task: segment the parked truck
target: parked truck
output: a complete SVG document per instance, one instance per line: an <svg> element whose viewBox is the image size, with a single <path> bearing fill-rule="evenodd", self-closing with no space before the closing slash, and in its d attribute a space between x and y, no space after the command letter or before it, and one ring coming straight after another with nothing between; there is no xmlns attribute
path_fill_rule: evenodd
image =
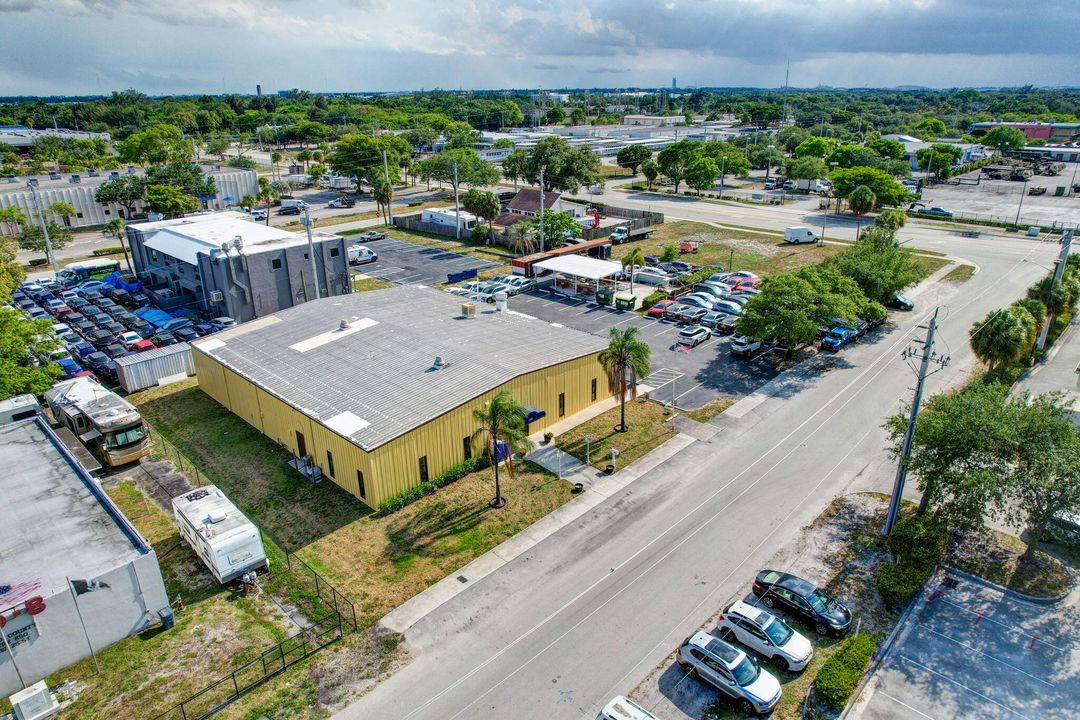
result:
<svg viewBox="0 0 1080 720"><path fill-rule="evenodd" d="M785 229L784 238L785 242L791 244L814 243L819 242L819 237L811 230L804 226L792 226Z"/></svg>
<svg viewBox="0 0 1080 720"><path fill-rule="evenodd" d="M808 192L827 193L831 191L832 183L825 179L799 179L796 186L798 190Z"/></svg>
<svg viewBox="0 0 1080 720"><path fill-rule="evenodd" d="M621 226L613 229L609 236L614 244L619 244L635 240L647 239L652 234L653 230L651 227L645 227L632 230L625 226Z"/></svg>

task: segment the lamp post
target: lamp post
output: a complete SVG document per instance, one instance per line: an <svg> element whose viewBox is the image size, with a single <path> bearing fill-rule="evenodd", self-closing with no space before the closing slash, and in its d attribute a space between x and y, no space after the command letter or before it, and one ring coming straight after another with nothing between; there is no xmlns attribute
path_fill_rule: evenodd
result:
<svg viewBox="0 0 1080 720"><path fill-rule="evenodd" d="M37 212L43 234L46 250L46 254L55 275L59 272L59 268L55 259L45 217L44 212L40 206L36 193L36 187L37 183L36 179L31 179L26 182L26 187L30 190L34 207Z"/></svg>
<svg viewBox="0 0 1080 720"><path fill-rule="evenodd" d="M1024 197L1027 193L1027 188L1029 179L1025 177L1024 184L1018 206L1016 217L1014 223L1014 227L1019 228L1019 219Z"/></svg>
<svg viewBox="0 0 1080 720"><path fill-rule="evenodd" d="M590 453L592 436L587 434L583 437L586 443L586 465L591 464Z"/></svg>

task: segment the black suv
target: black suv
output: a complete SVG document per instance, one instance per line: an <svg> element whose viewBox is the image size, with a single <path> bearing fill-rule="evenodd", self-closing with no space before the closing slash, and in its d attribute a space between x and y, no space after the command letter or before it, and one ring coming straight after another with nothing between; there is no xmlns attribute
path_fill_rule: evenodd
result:
<svg viewBox="0 0 1080 720"><path fill-rule="evenodd" d="M762 604L768 608L778 607L789 612L810 624L819 634L844 635L850 630L852 616L848 608L838 600L808 581L793 575L773 570L763 570L756 577L752 587L753 594L761 598Z"/></svg>

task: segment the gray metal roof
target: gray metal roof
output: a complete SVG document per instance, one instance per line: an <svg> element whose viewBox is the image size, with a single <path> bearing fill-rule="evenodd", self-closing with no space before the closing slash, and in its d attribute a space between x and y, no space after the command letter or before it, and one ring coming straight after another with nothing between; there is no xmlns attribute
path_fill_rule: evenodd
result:
<svg viewBox="0 0 1080 720"><path fill-rule="evenodd" d="M462 298L421 286L398 287L335 297L306 303L195 341L193 347L213 357L277 397L369 451L522 374L597 352L608 346L602 338L513 312L497 312L493 306L478 302L476 318L467 319L461 314ZM437 355L447 364L440 370L433 369ZM338 330L343 319L349 327Z"/></svg>
<svg viewBox="0 0 1080 720"><path fill-rule="evenodd" d="M138 365L148 360L161 357L166 357L191 351L188 343L182 342L156 348L151 350L124 356L114 359L115 365L125 367L133 365Z"/></svg>

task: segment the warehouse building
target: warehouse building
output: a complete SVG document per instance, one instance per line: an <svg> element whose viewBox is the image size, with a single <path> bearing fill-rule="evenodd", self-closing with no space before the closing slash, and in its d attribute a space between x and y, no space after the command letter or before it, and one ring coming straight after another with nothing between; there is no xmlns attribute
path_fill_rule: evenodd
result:
<svg viewBox="0 0 1080 720"><path fill-rule="evenodd" d="M91 654L172 616L154 549L137 531L42 419L36 417L0 426L0 461L7 470L0 477L0 594L0 697L14 693Z"/></svg>
<svg viewBox="0 0 1080 720"><path fill-rule="evenodd" d="M320 231L312 232L313 263L306 234L291 232L252 221L244 212L226 211L151 222L129 224L126 230L136 273L157 306L163 309L199 308L211 316L227 316L243 322L316 298L316 281L320 297L350 293L345 238Z"/></svg>
<svg viewBox="0 0 1080 720"><path fill-rule="evenodd" d="M398 493L434 477L474 454L468 440L478 426L471 414L504 388L529 409L530 434L611 396L597 354L608 345L604 339L487 305L474 311L458 297L420 286L402 286L308 303L195 341L191 346L200 389L286 449L296 458L296 468L313 468L373 508Z"/></svg>

